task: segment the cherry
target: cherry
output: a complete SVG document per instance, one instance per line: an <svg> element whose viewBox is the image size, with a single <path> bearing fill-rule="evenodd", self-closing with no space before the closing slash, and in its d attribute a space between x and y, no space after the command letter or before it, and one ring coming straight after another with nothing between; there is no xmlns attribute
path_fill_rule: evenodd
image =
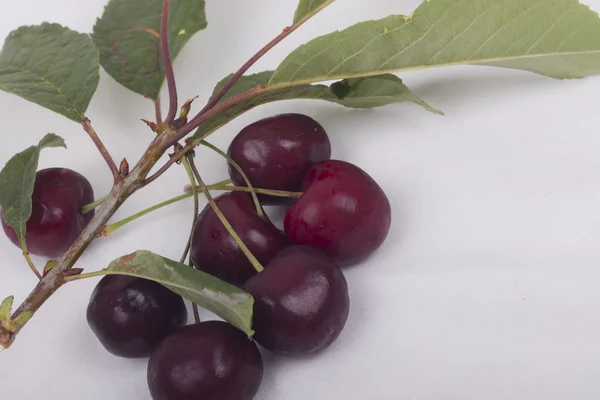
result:
<svg viewBox="0 0 600 400"><path fill-rule="evenodd" d="M298 191L305 175L310 168L315 164L331 157L331 147L329 139L323 127L313 119L305 115L299 114L284 114L260 120L244 128L233 140L228 150L229 155L242 169L256 188L287 191ZM245 182L239 172L229 165L229 173L233 183L240 186L246 186ZM277 203L284 201L270 196L261 196L261 199Z"/></svg>
<svg viewBox="0 0 600 400"><path fill-rule="evenodd" d="M347 284L341 269L328 257L318 249L302 246L292 246L281 251L261 273L251 278L245 285L245 290L253 296L255 301L253 323L255 339L260 345L277 354L296 356L304 356L323 350L336 340L346 323L349 310L349 300Z"/></svg>
<svg viewBox="0 0 600 400"><path fill-rule="evenodd" d="M343 266L363 260L379 248L386 238L391 224L391 209L389 201L381 188L365 171L354 165L344 161L330 160L315 165L308 173L302 184L303 195L287 210L284 221L285 232L294 244L313 246L322 250L336 262Z"/></svg>
<svg viewBox="0 0 600 400"><path fill-rule="evenodd" d="M80 211L82 207L95 201L92 187L88 180L78 173L69 169L61 168L51 168L37 171L32 198L32 214L26 225L26 243L28 251L32 254L52 258L57 258L64 254L94 215L94 210L83 215ZM2 214L2 225L7 236L16 246L21 247L14 228L7 225Z"/></svg>
<svg viewBox="0 0 600 400"><path fill-rule="evenodd" d="M263 373L263 365L261 356L255 343L248 339L245 334L227 323L219 321L208 321L185 327L174 332L158 345L150 358L147 375L151 395L153 400L249 400L253 399L261 384Z"/></svg>
<svg viewBox="0 0 600 400"><path fill-rule="evenodd" d="M102 278L96 287L91 297L87 310L87 320L90 327L101 343L111 354L126 358L139 358L149 356L157 344L171 332L187 323L187 310L182 298L158 283L140 278L116 275L109 275Z"/></svg>
<svg viewBox="0 0 600 400"><path fill-rule="evenodd" d="M199 216L192 234L191 255L192 263L196 268L230 283L241 286L248 279L257 272L209 205L207 205ZM289 245L289 241L282 232L273 225L266 215L262 218L258 216L255 205L250 194L241 192L230 192L217 197L215 201L236 232L261 264L266 265L285 247Z"/></svg>

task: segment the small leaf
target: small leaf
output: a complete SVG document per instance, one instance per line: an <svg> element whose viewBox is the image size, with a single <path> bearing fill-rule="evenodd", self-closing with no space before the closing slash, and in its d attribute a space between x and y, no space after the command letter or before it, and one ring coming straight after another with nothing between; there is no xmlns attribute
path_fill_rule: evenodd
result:
<svg viewBox="0 0 600 400"><path fill-rule="evenodd" d="M579 78L600 73L600 20L597 13L575 0L429 0L423 2L411 17L395 15L376 21L362 22L347 29L317 38L295 50L282 62L273 75L270 84L279 87L432 67L465 64L503 67L525 70L555 78Z"/></svg>
<svg viewBox="0 0 600 400"><path fill-rule="evenodd" d="M99 83L99 68L98 51L88 35L79 33L56 24L45 23L37 26L21 27L9 34L0 53L0 89L16 95L49 109L77 122L82 122L86 111Z"/></svg>
<svg viewBox="0 0 600 400"><path fill-rule="evenodd" d="M40 153L41 149L52 147L66 147L64 140L55 134L47 134L39 143L37 146L31 146L22 152L17 154L10 159L0 173L0 205L6 223L14 229L23 249L25 244L26 224L31 215L33 191Z"/></svg>
<svg viewBox="0 0 600 400"><path fill-rule="evenodd" d="M157 98L165 78L161 60L160 41L160 29L163 0L111 0L106 7L102 18L97 20L92 37L100 52L100 63L109 75L122 85L135 92L153 99ZM193 35L207 26L204 0L172 0L169 21L169 40L171 57L175 59L184 46Z"/></svg>
<svg viewBox="0 0 600 400"><path fill-rule="evenodd" d="M44 276L52 270L57 264L57 260L51 260L47 262L43 270L43 272Z"/></svg>
<svg viewBox="0 0 600 400"><path fill-rule="evenodd" d="M107 269L107 273L134 276L158 282L178 294L214 313L251 336L253 335L252 327L253 301L252 296L238 288L222 281L217 278L175 261L164 258L148 251L141 250L113 261Z"/></svg>
<svg viewBox="0 0 600 400"><path fill-rule="evenodd" d="M14 296L10 296L3 300L3 301L0 306L0 322L4 325L8 324L10 322L10 318L13 304L14 300Z"/></svg>
<svg viewBox="0 0 600 400"><path fill-rule="evenodd" d="M304 19L318 12L329 5L336 0L300 0L299 4L296 10L294 17L294 25L300 22Z"/></svg>
<svg viewBox="0 0 600 400"><path fill-rule="evenodd" d="M215 130L253 108L267 103L284 100L305 99L315 99L328 101L350 108L372 108L405 101L413 102L436 114L443 114L442 112L432 107L417 97L403 84L402 80L394 75L387 74L372 77L348 79L334 83L329 87L325 85L302 85L288 88L268 90L245 102L238 104L223 112L205 121L194 135L193 139L198 140L207 133ZM231 89L221 101L228 99L255 87L267 83L272 75L272 71L266 71L256 74L242 77ZM214 90L215 94L229 78L224 78Z"/></svg>

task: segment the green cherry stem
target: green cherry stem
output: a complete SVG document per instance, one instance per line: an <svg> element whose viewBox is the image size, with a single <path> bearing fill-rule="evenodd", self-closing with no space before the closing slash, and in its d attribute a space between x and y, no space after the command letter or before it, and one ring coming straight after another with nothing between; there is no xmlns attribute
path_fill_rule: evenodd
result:
<svg viewBox="0 0 600 400"><path fill-rule="evenodd" d="M211 195L208 187L204 183L197 169L194 164L191 164L192 169L197 180L204 194L213 210L221 222L225 227L236 243L251 263L258 273L262 272L264 268L244 243L221 211Z"/></svg>
<svg viewBox="0 0 600 400"><path fill-rule="evenodd" d="M207 186L208 189L212 191L230 191L251 192L253 191L257 194L267 195L271 196L296 199L302 196L304 192L294 192L274 190L256 188L252 189L248 188L250 187L223 185L215 184ZM188 193L191 193L193 189L190 184L183 189Z"/></svg>
<svg viewBox="0 0 600 400"><path fill-rule="evenodd" d="M186 246L181 258L180 263L184 263L187 257L190 250L192 237L195 224L198 216L199 210L199 200L198 191L197 187L193 187L192 196L194 199L194 212L193 216L192 223ZM193 161L191 153L186 157L182 158L182 163L187 173L191 183L193 186L196 183L193 171L192 171L190 159Z"/></svg>
<svg viewBox="0 0 600 400"><path fill-rule="evenodd" d="M97 200L92 203L86 205L81 208L81 214L86 214L93 210L103 203L106 199L106 196Z"/></svg>
<svg viewBox="0 0 600 400"><path fill-rule="evenodd" d="M224 152L217 147L206 141L202 140L200 144L212 150L227 160L227 162L233 166L243 178L246 185L249 189L255 205L258 216L262 218L264 217L264 213L255 191L249 179L243 170L238 163L233 160L229 155Z"/></svg>
<svg viewBox="0 0 600 400"><path fill-rule="evenodd" d="M99 234L98 236L108 236L116 230L154 211L183 200L194 196L193 192L192 185L187 185L184 189L186 193L170 199L139 212L122 220L105 226ZM231 186L226 183L231 181L227 180L215 184L206 186L207 189L211 191L230 191L251 192L249 187ZM255 193L260 194L286 198L290 198L297 199L304 193L300 192L295 192L279 191L263 189L254 189ZM195 187L201 189L200 185Z"/></svg>
<svg viewBox="0 0 600 400"><path fill-rule="evenodd" d="M165 201L148 208L122 220L105 226L99 234L99 236L107 236L116 230L139 218L140 218L152 212L172 204L188 198L194 196L190 192L185 194L181 195Z"/></svg>
<svg viewBox="0 0 600 400"><path fill-rule="evenodd" d="M182 158L182 163L184 166L190 180L191 184L193 188L192 193L194 200L194 210L191 228L187 243L183 254L180 261L182 263L184 263L189 253L191 246L192 239L194 228L198 217L199 209L199 196L198 190L196 186L196 182L194 174L191 167L191 163L193 163L193 153L189 153L186 157ZM200 321L198 306L195 302L191 302L194 316L195 323L199 323ZM193 268L191 259L191 255L190 257L188 265Z"/></svg>
<svg viewBox="0 0 600 400"><path fill-rule="evenodd" d="M39 271L36 267L31 259L30 255L24 242L22 244L23 255L29 267L39 280L41 280L42 276Z"/></svg>
<svg viewBox="0 0 600 400"><path fill-rule="evenodd" d="M107 275L108 271L104 269L103 270L97 271L96 272L84 273L76 275L68 276L64 277L65 282L70 282L80 280Z"/></svg>

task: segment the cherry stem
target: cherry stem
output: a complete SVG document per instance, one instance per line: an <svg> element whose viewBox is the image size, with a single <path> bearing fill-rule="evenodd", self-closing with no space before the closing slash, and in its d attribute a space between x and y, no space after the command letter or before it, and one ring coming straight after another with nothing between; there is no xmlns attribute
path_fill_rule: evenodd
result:
<svg viewBox="0 0 600 400"><path fill-rule="evenodd" d="M192 186L193 186L192 193L194 200L194 211L191 229L186 246L185 250L181 258L181 263L184 263L191 247L192 239L195 226L198 218L199 210L199 202L198 189L195 187L196 183L195 177L191 167L194 163L193 157L193 153L189 152L187 156L182 159L182 164L184 165ZM200 321L198 305L191 301L195 323L199 323ZM191 257L190 254L188 265L193 268Z"/></svg>
<svg viewBox="0 0 600 400"><path fill-rule="evenodd" d="M191 164L192 170L201 188L211 207L221 222L225 227L236 243L253 266L258 273L262 272L265 269L248 248L231 225L214 200L208 188L204 183L197 169L194 164Z"/></svg>
<svg viewBox="0 0 600 400"><path fill-rule="evenodd" d="M170 0L164 0L163 3L161 23L161 41L162 56L169 94L169 110L165 122L170 123L175 119L177 113L178 103L178 97L175 79L169 45L169 22Z"/></svg>
<svg viewBox="0 0 600 400"><path fill-rule="evenodd" d="M84 273L76 275L68 276L64 277L64 282L69 282L86 279L96 277L103 276L108 274L108 271L105 269L96 272Z"/></svg>
<svg viewBox="0 0 600 400"><path fill-rule="evenodd" d="M24 243L22 244L23 254L23 255L27 263L32 271L36 276L39 280L42 280L42 276L39 271L34 264L30 257L30 255Z"/></svg>
<svg viewBox="0 0 600 400"><path fill-rule="evenodd" d="M194 201L194 212L192 222L192 224L185 249L180 261L180 263L184 263L187 257L191 247L191 243L194 229L197 219L199 211L199 199L197 187L193 187L192 194ZM193 163L193 157L190 152L186 157L182 159L182 163L184 166L189 178L192 185L196 184L195 178L190 164Z"/></svg>
<svg viewBox="0 0 600 400"><path fill-rule="evenodd" d="M183 200L192 196L192 194L187 193L182 195L181 195L165 201L137 213L120 221L107 225L100 231L99 236L107 236L116 230L152 212L179 201Z"/></svg>
<svg viewBox="0 0 600 400"><path fill-rule="evenodd" d="M92 203L86 205L81 208L81 213L82 215L86 214L90 212L106 201L107 197L108 196L105 196L97 200Z"/></svg>
<svg viewBox="0 0 600 400"><path fill-rule="evenodd" d="M172 204L194 196L190 185L189 192L170 199L148 208L117 222L105 226L97 236L108 236L116 230L152 212ZM209 190L226 190L235 189L238 191L236 187L232 187L222 184L225 183L230 182L230 180L224 180L226 181L219 182L213 185L208 186ZM242 186L239 191L246 191L249 189Z"/></svg>
<svg viewBox="0 0 600 400"><path fill-rule="evenodd" d="M83 127L86 132L89 136L99 151L106 162L112 173L115 183L120 177L119 170L115 162L92 126L88 117L84 117Z"/></svg>
<svg viewBox="0 0 600 400"><path fill-rule="evenodd" d="M192 303L192 306L195 323L200 323L201 321L199 314L199 308L197 304L196 303Z"/></svg>
<svg viewBox="0 0 600 400"><path fill-rule="evenodd" d="M155 115L156 123L159 125L163 123L162 116L161 103L160 96L160 92L155 100L153 100L153 101L155 105Z"/></svg>
<svg viewBox="0 0 600 400"><path fill-rule="evenodd" d="M258 216L262 218L264 217L264 213L258 198L252 184L247 176L243 170L237 162L236 162L224 152L217 147L204 140L200 142L200 144L212 150L228 161L240 174L244 180L246 184L250 190L251 195L255 205ZM193 190L197 190L196 188L192 188ZM193 186L196 183L192 183Z"/></svg>
<svg viewBox="0 0 600 400"><path fill-rule="evenodd" d="M295 199L300 198L303 194L303 192L294 192L274 190L257 188L253 188L252 191L249 187L241 186L235 186L215 184L207 186L209 190L226 191L232 191L247 192L249 193L253 191L257 194L286 198L290 198ZM190 194L193 189L191 185L187 185L183 190Z"/></svg>

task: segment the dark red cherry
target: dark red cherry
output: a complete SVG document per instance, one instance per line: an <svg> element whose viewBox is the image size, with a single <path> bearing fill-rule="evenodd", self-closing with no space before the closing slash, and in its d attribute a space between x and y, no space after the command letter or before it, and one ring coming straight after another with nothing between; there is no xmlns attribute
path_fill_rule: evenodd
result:
<svg viewBox="0 0 600 400"><path fill-rule="evenodd" d="M191 259L194 266L198 269L235 285L242 285L248 279L256 273L254 268L217 216L210 205L207 205L199 216L193 231L191 247ZM218 206L242 240L262 265L267 265L284 247L289 246L289 242L283 233L272 224L266 215L262 218L258 216L255 205L250 194L241 192L230 192L221 195L215 199Z"/></svg>
<svg viewBox="0 0 600 400"><path fill-rule="evenodd" d="M182 328L170 335L157 346L150 359L147 374L149 389L153 400L252 400L259 389L263 376L263 365L261 356L256 345L244 333L224 322L218 321L208 321Z"/></svg>
<svg viewBox="0 0 600 400"><path fill-rule="evenodd" d="M298 191L304 177L309 169L318 162L329 159L331 155L331 145L328 137L322 126L313 119L305 115L297 114L284 114L260 120L244 128L233 140L228 151L229 156L236 161L246 174L254 187L258 188L287 191ZM240 186L246 186L242 177L230 164L229 173L233 183ZM271 202L281 202L272 197L262 196Z"/></svg>
<svg viewBox="0 0 600 400"><path fill-rule="evenodd" d="M320 249L341 266L360 261L372 254L386 239L391 223L391 209L389 201L381 188L365 171L354 165L344 161L330 160L315 165L308 173L302 185L303 194L286 213L284 227L286 234L294 244L312 246Z"/></svg>
<svg viewBox="0 0 600 400"><path fill-rule="evenodd" d="M94 201L94 193L91 185L87 179L75 171L63 168L51 168L37 171L32 198L32 214L26 225L26 242L28 251L32 254L52 258L58 258L68 249L94 215L94 211L82 215L80 211L82 207ZM14 229L7 225L2 214L2 225L7 236L16 246L21 247Z"/></svg>
<svg viewBox="0 0 600 400"><path fill-rule="evenodd" d="M149 356L158 343L173 331L187 323L187 310L182 298L165 287L155 282L135 277L115 275L109 275L102 278L96 287L91 297L87 310L87 320L90 327L101 343L109 352L117 356L128 358L139 358Z"/></svg>
<svg viewBox="0 0 600 400"><path fill-rule="evenodd" d="M275 257L263 272L251 278L245 285L245 290L253 296L255 301L253 323L257 343L274 353L293 356L304 356L323 350L336 340L346 323L349 310L349 300L347 284L341 269L328 257L318 249L301 246L292 246L285 249Z"/></svg>

